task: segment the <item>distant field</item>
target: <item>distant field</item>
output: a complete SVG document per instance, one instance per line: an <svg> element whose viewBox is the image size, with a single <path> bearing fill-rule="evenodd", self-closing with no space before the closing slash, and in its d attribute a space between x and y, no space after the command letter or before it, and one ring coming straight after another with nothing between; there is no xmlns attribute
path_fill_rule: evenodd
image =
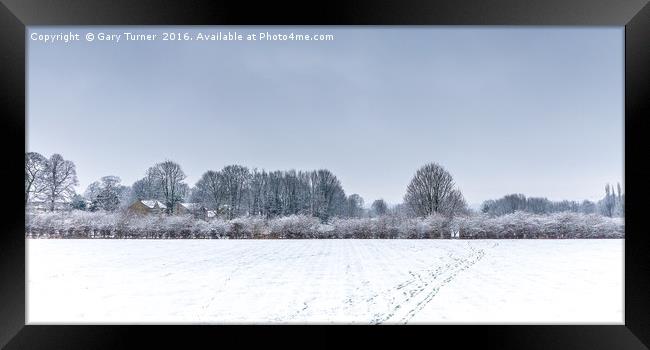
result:
<svg viewBox="0 0 650 350"><path fill-rule="evenodd" d="M361 324L394 323L623 323L623 239L554 240L206 240L47 240L27 239L27 323L357 323Z"/></svg>

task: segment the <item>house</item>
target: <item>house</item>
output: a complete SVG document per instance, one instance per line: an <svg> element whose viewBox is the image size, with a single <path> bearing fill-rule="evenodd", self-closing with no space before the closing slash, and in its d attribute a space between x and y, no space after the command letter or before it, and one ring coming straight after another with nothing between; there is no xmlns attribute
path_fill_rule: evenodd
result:
<svg viewBox="0 0 650 350"><path fill-rule="evenodd" d="M180 215L189 214L196 215L200 213L205 210L207 209L198 203L185 203L179 202L175 204L174 213Z"/></svg>
<svg viewBox="0 0 650 350"><path fill-rule="evenodd" d="M165 213L167 209L166 205L161 202L157 200L137 200L128 207L129 212L141 215L158 214Z"/></svg>
<svg viewBox="0 0 650 350"><path fill-rule="evenodd" d="M200 218L204 220L208 220L217 217L217 210L210 210L206 207L198 203L177 203L175 207L174 213L178 215L184 215L188 214L192 215L197 218Z"/></svg>

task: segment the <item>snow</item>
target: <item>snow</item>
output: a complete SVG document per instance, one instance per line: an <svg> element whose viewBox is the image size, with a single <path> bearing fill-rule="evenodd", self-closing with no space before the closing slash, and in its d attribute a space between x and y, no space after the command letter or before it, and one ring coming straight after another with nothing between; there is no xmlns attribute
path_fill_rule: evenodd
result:
<svg viewBox="0 0 650 350"><path fill-rule="evenodd" d="M623 324L623 239L556 240L178 240L121 240L27 239L27 324L60 323L324 323L366 324L387 323L592 323Z"/></svg>
<svg viewBox="0 0 650 350"><path fill-rule="evenodd" d="M159 201L155 200L142 200L141 202L146 206L153 209L154 207L155 209L156 205L161 209L166 209L166 205Z"/></svg>

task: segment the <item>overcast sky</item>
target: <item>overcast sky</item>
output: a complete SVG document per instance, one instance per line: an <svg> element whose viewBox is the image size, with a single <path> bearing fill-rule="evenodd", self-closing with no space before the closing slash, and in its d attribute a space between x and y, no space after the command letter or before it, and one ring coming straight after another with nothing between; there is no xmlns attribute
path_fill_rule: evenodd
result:
<svg viewBox="0 0 650 350"><path fill-rule="evenodd" d="M206 170L219 170L229 163L272 170L328 168L338 176L347 194L360 193L367 205L379 197L398 204L414 171L428 162L440 163L452 174L466 199L472 205L511 193L575 200L602 198L606 182L623 181L624 51L623 28L515 27L401 27L330 28L316 27L200 27L196 28L110 27L30 27L30 33L80 33L82 41L56 44L28 40L28 92L27 149L48 156L57 152L76 163L81 194L88 184L106 175L119 175L127 186L143 176L147 168L168 158L181 164L192 186ZM220 41L206 42L188 41L108 42L83 40L86 32L124 32L157 33L172 32L307 33L334 34L334 41Z"/></svg>

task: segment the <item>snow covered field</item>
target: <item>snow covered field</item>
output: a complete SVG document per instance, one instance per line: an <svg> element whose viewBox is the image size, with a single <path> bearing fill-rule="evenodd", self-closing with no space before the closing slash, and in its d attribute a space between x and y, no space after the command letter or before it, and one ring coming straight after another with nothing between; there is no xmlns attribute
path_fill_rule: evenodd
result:
<svg viewBox="0 0 650 350"><path fill-rule="evenodd" d="M623 323L623 240L282 240L61 240L27 239L27 322L31 324L48 323L372 323Z"/></svg>

